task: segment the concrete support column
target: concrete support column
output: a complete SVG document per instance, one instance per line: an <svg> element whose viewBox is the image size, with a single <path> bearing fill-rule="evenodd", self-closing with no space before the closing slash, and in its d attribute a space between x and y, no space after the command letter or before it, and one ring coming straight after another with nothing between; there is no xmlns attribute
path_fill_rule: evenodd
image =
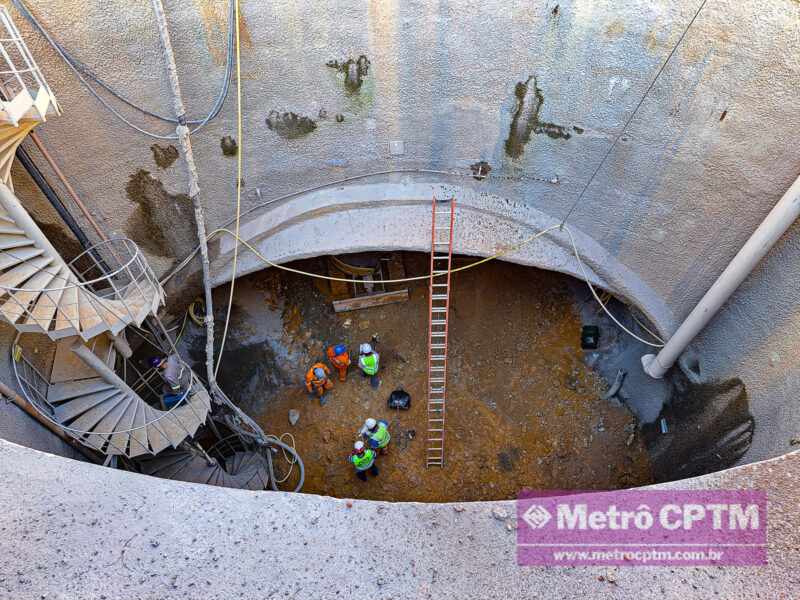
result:
<svg viewBox="0 0 800 600"><path fill-rule="evenodd" d="M77 355L83 362L93 370L105 381L110 385L116 387L121 391L133 398L138 396L108 365L80 341L76 341L71 347L71 351Z"/></svg>
<svg viewBox="0 0 800 600"><path fill-rule="evenodd" d="M710 321L722 306L773 246L800 215L800 179L799 177L787 191L744 245L674 334L657 355L649 354L641 358L646 373L655 378L661 378L673 365L688 345Z"/></svg>
<svg viewBox="0 0 800 600"><path fill-rule="evenodd" d="M123 331L119 334L111 337L112 343L115 349L123 358L128 359L132 356L132 350L129 344L126 339Z"/></svg>

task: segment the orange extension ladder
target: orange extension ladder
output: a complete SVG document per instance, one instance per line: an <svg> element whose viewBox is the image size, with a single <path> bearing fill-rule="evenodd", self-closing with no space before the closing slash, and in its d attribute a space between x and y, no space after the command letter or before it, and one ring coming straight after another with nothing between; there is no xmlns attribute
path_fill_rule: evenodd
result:
<svg viewBox="0 0 800 600"><path fill-rule="evenodd" d="M456 202L454 198L447 200L438 200L434 197L432 203L431 264L429 292L428 385L428 427L426 467L444 466L445 417L447 372L448 326L452 256L452 248ZM443 209L449 203L449 211L436 209Z"/></svg>

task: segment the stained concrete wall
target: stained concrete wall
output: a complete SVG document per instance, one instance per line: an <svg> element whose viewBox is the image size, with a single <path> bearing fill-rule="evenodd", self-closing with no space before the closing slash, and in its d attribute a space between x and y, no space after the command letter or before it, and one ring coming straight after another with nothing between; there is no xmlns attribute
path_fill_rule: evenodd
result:
<svg viewBox="0 0 800 600"><path fill-rule="evenodd" d="M469 166L483 159L493 168L481 191L493 194L499 215L521 204L551 220L564 216L688 25L699 3L691 1L576 1L518 4L499 1L375 2L300 3L242 2L244 123L245 209L277 196L367 172L401 169L457 170L447 183L471 182ZM791 51L800 35L800 6L792 0L718 1L708 3L661 74L569 222L635 278L636 285L650 290L664 309L653 317L668 334L690 309L800 171L800 149L793 135L800 124L800 66ZM155 143L117 122L85 93L49 47L13 12L65 111L42 126L40 133L98 219L114 234L133 236L147 250L156 269L163 270L190 249L193 243L183 161L169 162L169 141ZM757 419L756 441L748 460L783 453L799 425L793 408L800 382L786 373L797 372L800 360L794 339L798 333L796 273L800 259L796 226L698 342L705 377L741 376L749 389ZM169 114L171 102L150 4L113 0L100 4L31 2L31 7L69 49L129 97L150 109ZM226 5L222 0L165 1L186 102L192 117L201 115L211 105L223 73ZM210 228L228 220L234 213L235 160L222 154L221 137L236 134L234 95L229 96L222 114L193 139ZM348 90L342 73L325 63L363 56L370 62L358 91ZM132 114L136 122L168 135L170 127ZM390 156L389 141L404 141L404 155Z"/></svg>

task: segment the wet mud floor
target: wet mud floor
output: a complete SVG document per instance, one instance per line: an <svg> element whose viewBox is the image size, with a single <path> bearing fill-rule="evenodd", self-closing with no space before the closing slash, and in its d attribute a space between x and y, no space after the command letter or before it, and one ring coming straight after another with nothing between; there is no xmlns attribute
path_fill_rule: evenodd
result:
<svg viewBox="0 0 800 600"><path fill-rule="evenodd" d="M453 276L445 469L426 468L426 346L428 291L426 282L409 284L409 302L335 315L327 283L268 269L238 280L221 385L270 433L291 432L307 468L304 492L342 497L429 502L507 499L515 497L522 488L553 489L609 489L642 485L652 482L650 461L629 410L599 398L608 384L584 364L574 280L563 275L497 261ZM336 382L325 407L306 393L302 384L306 368L323 357L327 345L344 341L355 355L360 342L368 341L376 334L381 358L381 387L374 391L353 367L345 383ZM364 483L357 479L347 458L359 428L367 416L388 420L392 438L389 454L378 458L379 476ZM392 411L386 406L391 390L401 387L411 394L412 405L409 411ZM408 276L427 271L427 255L407 253L403 256ZM326 273L324 260L314 259L295 264L313 272ZM226 306L228 286L215 290L218 308ZM294 427L288 423L289 409L296 409L301 416Z"/></svg>

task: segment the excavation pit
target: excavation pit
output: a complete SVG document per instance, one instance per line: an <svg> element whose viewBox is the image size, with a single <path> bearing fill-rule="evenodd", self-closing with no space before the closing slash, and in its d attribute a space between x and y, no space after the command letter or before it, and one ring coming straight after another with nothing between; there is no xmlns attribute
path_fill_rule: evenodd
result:
<svg viewBox="0 0 800 600"><path fill-rule="evenodd" d="M608 384L586 364L587 353L580 346L582 316L593 314L585 284L562 274L497 261L453 275L450 326L449 373L445 469L425 467L427 413L426 392L428 297L427 280L396 286L409 289L407 302L335 314L331 302L342 287L270 268L238 279L220 384L269 434L292 433L306 466L305 492L341 497L428 502L508 499L515 497L522 488L555 489L614 489L651 483L651 466L634 415L618 402L600 399ZM345 383L337 381L324 407L303 388L303 377L312 363L324 360L327 345L345 342L355 363L358 345L375 336L381 357L381 387L375 391L353 366ZM358 480L347 459L365 417L388 420L392 437L390 452L377 460L381 475L365 483ZM429 269L427 254L401 253L406 276L424 275ZM386 405L392 390L403 388L413 397L410 411L390 410ZM318 258L290 263L293 267L327 274L329 259ZM204 350L199 328L193 327L189 335L191 356L201 362ZM223 318L229 292L228 285L214 290L218 318ZM289 425L289 411L299 412L297 424ZM475 259L457 258L453 266L465 265ZM606 341L617 338L604 330ZM378 282L372 292L383 291Z"/></svg>

